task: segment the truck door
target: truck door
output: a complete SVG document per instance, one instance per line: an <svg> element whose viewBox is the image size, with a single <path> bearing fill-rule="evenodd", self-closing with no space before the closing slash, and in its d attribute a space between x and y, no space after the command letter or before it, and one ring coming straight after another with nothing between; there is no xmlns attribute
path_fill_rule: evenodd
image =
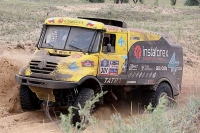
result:
<svg viewBox="0 0 200 133"><path fill-rule="evenodd" d="M98 74L97 78L99 79L101 83L105 84L114 85L122 85L126 83L126 78L127 78L126 74L127 64L127 35L126 33L122 34L116 33L105 33L104 35L103 42L101 46L101 49L99 57L99 67Z"/></svg>

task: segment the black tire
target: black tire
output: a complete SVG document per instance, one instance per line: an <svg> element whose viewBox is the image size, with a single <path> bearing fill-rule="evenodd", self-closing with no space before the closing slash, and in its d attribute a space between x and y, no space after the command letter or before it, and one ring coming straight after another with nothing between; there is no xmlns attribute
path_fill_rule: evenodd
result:
<svg viewBox="0 0 200 133"><path fill-rule="evenodd" d="M20 88L20 101L21 107L23 111L30 111L39 110L40 108L40 101L37 97L35 93L32 92L28 86L25 86L21 85Z"/></svg>
<svg viewBox="0 0 200 133"><path fill-rule="evenodd" d="M157 88L156 91L152 90L149 90L145 92L146 94L146 96L145 96L147 100L146 101L148 102L145 102L145 105L149 105L151 103L153 107L156 107L159 103L161 97L165 95L168 101L167 105L165 106L170 106L171 101L172 97L172 93L171 88L168 83L162 82L164 83L160 83Z"/></svg>
<svg viewBox="0 0 200 133"><path fill-rule="evenodd" d="M88 122L87 118L86 118L83 116L85 120L83 121L82 122L81 117L78 112L79 109L78 104L81 104L79 105L83 108L85 105L86 101L91 99L94 95L94 90L93 90L89 88L83 88L79 93L76 99L76 100L73 105L74 107L78 108L78 109L73 109L73 114L72 123L75 127L76 125L77 124L75 123L80 122L78 123L85 122L83 123L82 124L86 123L85 124L89 123ZM93 108L91 106L90 113L91 113Z"/></svg>

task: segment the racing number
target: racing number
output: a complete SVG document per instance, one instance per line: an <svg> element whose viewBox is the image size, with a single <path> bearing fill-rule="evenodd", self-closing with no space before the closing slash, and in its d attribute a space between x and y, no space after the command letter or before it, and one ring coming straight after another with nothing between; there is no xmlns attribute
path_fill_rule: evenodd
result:
<svg viewBox="0 0 200 133"><path fill-rule="evenodd" d="M174 76L177 70L177 66L179 65L179 61L176 61L175 58L175 53L173 53L173 54L168 65L168 68L171 68L171 72L173 72Z"/></svg>
<svg viewBox="0 0 200 133"><path fill-rule="evenodd" d="M108 67L101 67L100 72L102 74L108 74Z"/></svg>

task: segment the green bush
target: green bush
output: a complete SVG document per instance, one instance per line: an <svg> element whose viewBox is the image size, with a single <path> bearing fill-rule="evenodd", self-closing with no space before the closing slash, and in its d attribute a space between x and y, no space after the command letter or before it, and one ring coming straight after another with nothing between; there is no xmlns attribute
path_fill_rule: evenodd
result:
<svg viewBox="0 0 200 133"><path fill-rule="evenodd" d="M184 4L186 6L198 6L200 4L198 0L186 0Z"/></svg>
<svg viewBox="0 0 200 133"><path fill-rule="evenodd" d="M171 5L173 5L171 6L176 5L176 0L171 0Z"/></svg>
<svg viewBox="0 0 200 133"><path fill-rule="evenodd" d="M140 3L143 4L144 4L144 0L139 0ZM133 0L133 1L135 5L138 1L138 0Z"/></svg>
<svg viewBox="0 0 200 133"><path fill-rule="evenodd" d="M123 0L123 3L129 3L129 0Z"/></svg>
<svg viewBox="0 0 200 133"><path fill-rule="evenodd" d="M102 93L97 93L91 100L87 101L86 102L84 107L82 108L79 103L79 106L80 110L78 112L80 116L85 116L87 118L88 122L93 124L97 124L97 120L92 116L91 117L90 110L91 106L93 105L100 100L101 97L106 93L108 92L100 92ZM63 133L68 133L72 132L72 129L71 120L73 116L74 115L72 110L74 109L72 108L76 108L72 106L68 108L68 113L69 111L68 115L63 115L61 112L60 116L61 120L60 127L61 131L65 132ZM75 126L76 126L76 130L78 131L79 130L85 129L87 125L87 123L77 122Z"/></svg>
<svg viewBox="0 0 200 133"><path fill-rule="evenodd" d="M90 2L93 3L104 3L106 1L104 0L85 0Z"/></svg>

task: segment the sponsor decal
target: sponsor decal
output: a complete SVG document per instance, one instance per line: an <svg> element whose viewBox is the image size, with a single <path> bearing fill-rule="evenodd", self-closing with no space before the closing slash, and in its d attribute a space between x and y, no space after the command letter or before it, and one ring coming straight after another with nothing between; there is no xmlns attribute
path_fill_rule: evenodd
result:
<svg viewBox="0 0 200 133"><path fill-rule="evenodd" d="M108 30L113 31L118 31L120 29L112 27L108 27Z"/></svg>
<svg viewBox="0 0 200 133"><path fill-rule="evenodd" d="M138 68L138 65L130 64L129 66L129 70L134 70L135 72Z"/></svg>
<svg viewBox="0 0 200 133"><path fill-rule="evenodd" d="M150 68L149 65L142 65L141 68L142 71L152 71L153 69L154 68Z"/></svg>
<svg viewBox="0 0 200 133"><path fill-rule="evenodd" d="M90 26L90 27L94 26L95 22L90 21L89 24L88 22L86 26Z"/></svg>
<svg viewBox="0 0 200 133"><path fill-rule="evenodd" d="M157 74L157 72L152 72L148 73L144 72L134 72L132 73L128 73L128 78L155 78Z"/></svg>
<svg viewBox="0 0 200 133"><path fill-rule="evenodd" d="M122 57L123 59L127 59L127 55L123 55Z"/></svg>
<svg viewBox="0 0 200 133"><path fill-rule="evenodd" d="M136 45L133 51L134 53L134 55L136 59L140 59L142 57L143 60L163 60L163 58L168 57L168 50L163 49L159 49L158 47L145 48L145 47L144 45L141 49L140 45Z"/></svg>
<svg viewBox="0 0 200 133"><path fill-rule="evenodd" d="M161 71L167 71L167 66L156 66L156 70Z"/></svg>
<svg viewBox="0 0 200 133"><path fill-rule="evenodd" d="M155 78L157 74L156 72L152 74L152 78Z"/></svg>
<svg viewBox="0 0 200 133"><path fill-rule="evenodd" d="M130 36L130 40L140 40L140 37Z"/></svg>
<svg viewBox="0 0 200 133"><path fill-rule="evenodd" d="M141 77L143 78L145 76L145 72L144 72Z"/></svg>
<svg viewBox="0 0 200 133"><path fill-rule="evenodd" d="M150 79L146 82L151 83L155 82L154 81L153 79Z"/></svg>
<svg viewBox="0 0 200 133"><path fill-rule="evenodd" d="M149 73L146 73L145 77L146 79L149 75Z"/></svg>
<svg viewBox="0 0 200 133"><path fill-rule="evenodd" d="M105 78L105 79L104 83L108 83L106 84L111 83L121 83L121 78Z"/></svg>
<svg viewBox="0 0 200 133"><path fill-rule="evenodd" d="M134 78L137 73L135 72L131 73L128 73L128 78Z"/></svg>
<svg viewBox="0 0 200 133"><path fill-rule="evenodd" d="M110 66L109 75L118 75L118 73L119 61L113 60L110 61L110 65L109 68Z"/></svg>
<svg viewBox="0 0 200 133"><path fill-rule="evenodd" d="M118 41L118 43L120 46L121 47L125 45L125 40L124 42L122 35Z"/></svg>
<svg viewBox="0 0 200 133"><path fill-rule="evenodd" d="M143 73L141 72L140 71L139 78L141 78Z"/></svg>
<svg viewBox="0 0 200 133"><path fill-rule="evenodd" d="M115 60L107 60L105 59L101 61L100 74L107 75L118 75L119 61Z"/></svg>
<svg viewBox="0 0 200 133"><path fill-rule="evenodd" d="M127 83L136 83L136 81L127 81Z"/></svg>
<svg viewBox="0 0 200 133"><path fill-rule="evenodd" d="M69 19L65 19L64 22L64 23L77 24L83 24L84 21L78 20Z"/></svg>
<svg viewBox="0 0 200 133"><path fill-rule="evenodd" d="M175 75L176 71L178 70L182 70L182 67L179 67L179 61L176 61L175 57L176 55L174 52L173 54L168 65L168 68L170 68L172 73Z"/></svg>
<svg viewBox="0 0 200 133"><path fill-rule="evenodd" d="M109 60L104 59L104 60L101 61L100 74L103 74L108 75L109 73Z"/></svg>
<svg viewBox="0 0 200 133"><path fill-rule="evenodd" d="M50 23L54 23L54 19L49 19L48 22Z"/></svg>
<svg viewBox="0 0 200 133"><path fill-rule="evenodd" d="M142 54L142 50L140 46L138 44L134 49L134 57L135 55L136 59L139 59L140 58Z"/></svg>
<svg viewBox="0 0 200 133"><path fill-rule="evenodd" d="M151 78L153 73L152 72L149 74L149 78Z"/></svg>
<svg viewBox="0 0 200 133"><path fill-rule="evenodd" d="M128 65L127 60L125 60L125 61L122 65L122 72L126 72L127 68L127 63Z"/></svg>
<svg viewBox="0 0 200 133"><path fill-rule="evenodd" d="M79 66L76 65L76 62L71 63L68 67L68 69L76 71L78 68L79 70Z"/></svg>
<svg viewBox="0 0 200 133"><path fill-rule="evenodd" d="M139 76L140 72L139 72L134 76L137 78Z"/></svg>
<svg viewBox="0 0 200 133"><path fill-rule="evenodd" d="M144 45L143 48L143 56L146 57L144 56L153 57L168 57L168 50L160 49L156 48L158 47L152 48L153 47L149 48L144 48Z"/></svg>
<svg viewBox="0 0 200 133"><path fill-rule="evenodd" d="M58 23L61 23L65 20L62 18L58 20Z"/></svg>
<svg viewBox="0 0 200 133"><path fill-rule="evenodd" d="M86 60L82 62L81 61L82 67L94 67L94 61Z"/></svg>
<svg viewBox="0 0 200 133"><path fill-rule="evenodd" d="M80 54L75 54L70 57L74 58L81 58L83 56Z"/></svg>

